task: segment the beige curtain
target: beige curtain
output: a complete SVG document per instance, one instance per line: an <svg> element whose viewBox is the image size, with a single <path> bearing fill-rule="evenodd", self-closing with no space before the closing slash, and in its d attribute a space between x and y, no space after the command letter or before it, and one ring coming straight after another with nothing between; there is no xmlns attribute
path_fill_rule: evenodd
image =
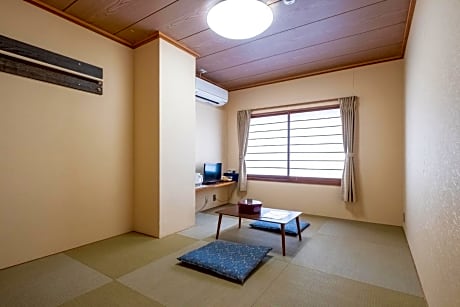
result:
<svg viewBox="0 0 460 307"><path fill-rule="evenodd" d="M249 130L251 114L251 110L242 110L237 113L238 142L239 148L239 191L243 192L247 191L247 179L245 159L246 154L247 150Z"/></svg>
<svg viewBox="0 0 460 307"><path fill-rule="evenodd" d="M357 202L355 174L355 161L354 144L357 121L357 97L355 96L341 98L339 99L342 124L343 142L345 157L344 168L342 178L342 197L345 202Z"/></svg>

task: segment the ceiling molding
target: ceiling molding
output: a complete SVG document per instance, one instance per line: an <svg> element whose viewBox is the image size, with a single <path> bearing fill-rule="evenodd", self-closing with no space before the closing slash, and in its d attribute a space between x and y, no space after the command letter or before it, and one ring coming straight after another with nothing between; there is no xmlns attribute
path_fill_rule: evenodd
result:
<svg viewBox="0 0 460 307"><path fill-rule="evenodd" d="M71 15L66 13L43 2L39 0L24 0L24 1L36 6L58 16L85 28L115 41L119 43L128 47L133 48L131 43L112 34Z"/></svg>
<svg viewBox="0 0 460 307"><path fill-rule="evenodd" d="M402 59L402 56L394 56L396 57L391 57L384 59L374 60L356 64L347 65L335 68L327 69L313 72L309 73L301 74L289 77L275 79L270 81L253 83L243 86L236 87L227 89L230 91L234 91L251 88L261 86L298 79L329 73L356 68L363 66L381 63Z"/></svg>
<svg viewBox="0 0 460 307"><path fill-rule="evenodd" d="M415 10L416 0L411 0L409 8L408 13L404 35L403 43L402 44L401 57L404 57L406 49L408 39L411 25L412 23L413 15Z"/></svg>
<svg viewBox="0 0 460 307"><path fill-rule="evenodd" d="M64 12L45 3L39 0L23 0L49 12L65 19L69 21L99 34L115 41L130 48L135 49L156 39L161 38L166 41L170 43L180 49L190 54L196 58L199 57L199 54L181 43L166 35L156 30L152 35L141 41L134 44L119 37L115 35L101 29L82 20Z"/></svg>
<svg viewBox="0 0 460 307"><path fill-rule="evenodd" d="M190 54L196 58L199 57L199 54L177 41L166 35L165 34L158 31L155 31L152 35L145 39L137 43L132 45L132 48L135 49L150 42L160 38L170 43L180 49Z"/></svg>

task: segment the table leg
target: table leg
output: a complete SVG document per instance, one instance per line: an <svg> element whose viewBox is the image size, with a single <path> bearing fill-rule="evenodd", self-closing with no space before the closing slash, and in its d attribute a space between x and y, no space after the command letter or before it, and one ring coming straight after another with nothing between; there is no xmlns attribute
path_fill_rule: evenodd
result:
<svg viewBox="0 0 460 307"><path fill-rule="evenodd" d="M299 217L296 217L296 221L298 234L299 240L300 242L302 239L301 234L300 221Z"/></svg>
<svg viewBox="0 0 460 307"><path fill-rule="evenodd" d="M283 224L279 224L281 225L281 229L282 245L282 251L284 257L285 255L285 225Z"/></svg>
<svg viewBox="0 0 460 307"><path fill-rule="evenodd" d="M216 236L216 240L218 239L220 230L222 217L222 213L219 214L217 229Z"/></svg>
<svg viewBox="0 0 460 307"><path fill-rule="evenodd" d="M241 217L239 217L239 228L241 228Z"/></svg>

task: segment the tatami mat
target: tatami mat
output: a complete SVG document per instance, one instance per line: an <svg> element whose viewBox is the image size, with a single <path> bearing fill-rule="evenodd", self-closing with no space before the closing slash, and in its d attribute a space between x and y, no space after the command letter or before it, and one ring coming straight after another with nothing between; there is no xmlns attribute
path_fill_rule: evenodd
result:
<svg viewBox="0 0 460 307"><path fill-rule="evenodd" d="M262 246L271 247L272 249L270 254L274 256L280 256L285 261L290 261L301 249L309 239L308 236L301 241L299 241L298 237L290 236L286 235L285 241L286 247L286 256L282 256L282 243L280 234L262 230L251 228L245 223L239 229L237 225L220 232L219 239L224 240ZM215 239L215 235L206 239L207 241L211 241Z"/></svg>
<svg viewBox="0 0 460 307"><path fill-rule="evenodd" d="M329 306L426 306L413 263L403 232L397 227L340 220L322 217L302 215L301 219L309 221L312 225L302 232L303 241L291 236L286 237L286 256L282 256L280 234L248 228L251 220L243 220L242 229L238 228L238 218L224 217L219 239L272 247L271 252L243 285L181 265L176 257L215 240L218 216L212 212L197 214L197 225L177 234L158 239L132 232L14 267L0 270L0 306L109 306Z"/></svg>
<svg viewBox="0 0 460 307"><path fill-rule="evenodd" d="M178 233L182 235L200 240L205 238L209 236L215 235L217 229L218 219L218 215L201 213L196 213L196 225ZM221 230L224 230L238 224L238 219L233 217L227 217L223 216L221 223Z"/></svg>
<svg viewBox="0 0 460 307"><path fill-rule="evenodd" d="M257 298L257 294L263 292L278 277L282 270L286 267L287 263L267 257L264 262L249 278L243 285L179 265L176 258L190 250L197 248L208 243L202 241L179 252L174 253L156 261L118 279L122 283L130 287L148 297L166 306L251 306Z"/></svg>
<svg viewBox="0 0 460 307"><path fill-rule="evenodd" d="M319 230L320 235L321 234L344 238L348 238L380 244L400 246L407 247L407 242L402 227L361 222L335 219L330 219L323 224Z"/></svg>
<svg viewBox="0 0 460 307"><path fill-rule="evenodd" d="M324 217L308 215L303 214L300 216L300 220L309 222L310 226L303 231L302 234L303 237L310 237L316 234L321 228L329 219Z"/></svg>
<svg viewBox="0 0 460 307"><path fill-rule="evenodd" d="M111 279L96 271L63 254L57 254L40 259L27 263L6 269L0 270L0 306L32 306L36 307L43 306L56 306L76 297L86 292L110 282Z"/></svg>
<svg viewBox="0 0 460 307"><path fill-rule="evenodd" d="M158 307L163 305L150 299L131 289L117 282L111 282L65 303L60 307L105 307L103 306L112 307L124 307L128 306L143 307Z"/></svg>
<svg viewBox="0 0 460 307"><path fill-rule="evenodd" d="M137 233L129 233L67 251L66 254L71 257L113 278L116 278L132 271L157 259L169 254L195 242L197 240L176 234L161 239L157 239Z"/></svg>
<svg viewBox="0 0 460 307"><path fill-rule="evenodd" d="M269 288L259 295L259 297L254 306L312 306L319 307L323 306L358 307L380 306L395 307L422 307L426 306L425 302L422 298L383 288L328 274L308 268L297 266L290 264L272 284Z"/></svg>
<svg viewBox="0 0 460 307"><path fill-rule="evenodd" d="M295 257L291 263L312 268L328 273L341 276L394 290L408 293L422 297L422 292L418 280L411 256L408 248L391 245L378 244L365 241L341 237L328 236L320 234L316 234L308 243Z"/></svg>

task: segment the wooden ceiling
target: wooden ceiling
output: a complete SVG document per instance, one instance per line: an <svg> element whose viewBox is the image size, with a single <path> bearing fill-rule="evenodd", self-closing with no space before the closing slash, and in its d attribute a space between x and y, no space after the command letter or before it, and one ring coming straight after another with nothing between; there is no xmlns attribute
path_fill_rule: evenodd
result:
<svg viewBox="0 0 460 307"><path fill-rule="evenodd" d="M229 90L239 89L374 63L403 58L412 15L416 0L297 0L293 5L285 5L282 0L271 0L265 1L271 8L274 14L274 21L268 30L252 39L240 40L230 40L219 36L207 27L206 18L207 11L221 0L25 0L131 47L135 48L149 41L160 32L176 41L198 55L196 62L197 74L201 68L207 71L203 77Z"/></svg>

